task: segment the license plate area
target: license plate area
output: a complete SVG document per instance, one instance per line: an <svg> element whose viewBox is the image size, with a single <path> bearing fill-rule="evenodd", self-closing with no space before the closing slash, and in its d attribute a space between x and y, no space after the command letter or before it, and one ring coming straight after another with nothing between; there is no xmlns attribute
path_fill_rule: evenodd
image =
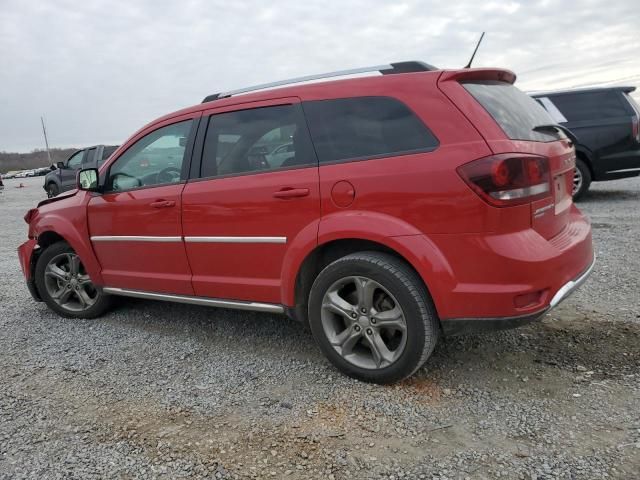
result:
<svg viewBox="0 0 640 480"><path fill-rule="evenodd" d="M554 191L555 207L555 214L557 215L563 212L569 208L571 204L571 192L569 184L569 180L572 180L572 172L570 172L554 176L552 186Z"/></svg>

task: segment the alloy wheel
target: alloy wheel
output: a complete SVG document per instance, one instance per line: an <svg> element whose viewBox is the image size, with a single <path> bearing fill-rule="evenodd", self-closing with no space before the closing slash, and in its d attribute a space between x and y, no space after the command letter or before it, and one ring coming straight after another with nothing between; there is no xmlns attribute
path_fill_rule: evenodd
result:
<svg viewBox="0 0 640 480"><path fill-rule="evenodd" d="M349 276L336 281L326 292L323 298L321 316L323 330L334 350L348 362L358 367L368 369L379 369L387 367L392 364L402 355L407 343L407 326L403 310L392 294L381 284L369 278L361 276Z"/></svg>
<svg viewBox="0 0 640 480"><path fill-rule="evenodd" d="M581 189L583 182L583 177L582 173L579 168L576 167L574 171L573 180L573 189L572 194L575 195Z"/></svg>
<svg viewBox="0 0 640 480"><path fill-rule="evenodd" d="M52 258L45 267L44 276L44 283L48 293L55 303L66 310L76 312L81 312L88 309L95 304L98 298L99 294L92 283L81 262L79 257L73 253L62 253Z"/></svg>

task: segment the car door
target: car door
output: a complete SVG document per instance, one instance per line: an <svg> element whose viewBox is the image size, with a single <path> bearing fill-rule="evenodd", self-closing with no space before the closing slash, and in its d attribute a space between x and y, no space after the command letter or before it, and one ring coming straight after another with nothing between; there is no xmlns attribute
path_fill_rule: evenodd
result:
<svg viewBox="0 0 640 480"><path fill-rule="evenodd" d="M88 204L88 219L91 242L102 268L102 275L106 286L133 290L192 295L191 274L182 239L181 212L181 196L189 167L190 151L199 114L169 120L154 126L135 137L127 149L108 165L102 193L94 196Z"/></svg>
<svg viewBox="0 0 640 480"><path fill-rule="evenodd" d="M61 191L69 190L75 188L77 172L81 167L86 150L81 150L70 157L65 163L65 168L61 169L60 168Z"/></svg>
<svg viewBox="0 0 640 480"><path fill-rule="evenodd" d="M193 274L193 287L196 295L216 298L281 303L281 271L286 252L300 235L316 239L320 205L317 163L298 98L289 98L209 110L204 113L201 123L195 150L192 177L185 187L182 197L185 246ZM277 145L290 142L295 146L295 153L287 160L277 165L269 163L266 153Z"/></svg>

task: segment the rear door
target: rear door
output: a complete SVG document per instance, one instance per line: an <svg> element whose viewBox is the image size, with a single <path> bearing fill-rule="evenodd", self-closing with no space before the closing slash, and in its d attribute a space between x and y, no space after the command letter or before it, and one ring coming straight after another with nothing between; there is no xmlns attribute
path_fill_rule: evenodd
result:
<svg viewBox="0 0 640 480"><path fill-rule="evenodd" d="M298 98L286 98L277 100L208 110L204 114L198 136L200 145L194 152L194 170L182 196L185 246L193 274L193 287L197 296L281 303L281 273L286 252L299 237L316 241L320 207L317 163ZM267 152L287 143L292 143L294 152L287 159L270 160Z"/></svg>
<svg viewBox="0 0 640 480"><path fill-rule="evenodd" d="M145 291L192 295L191 274L185 251L182 237L181 194L187 177L190 148L195 134L196 114L168 120L141 133L122 154L109 165L103 193L92 198L88 206L88 219L91 242L101 265L105 286Z"/></svg>

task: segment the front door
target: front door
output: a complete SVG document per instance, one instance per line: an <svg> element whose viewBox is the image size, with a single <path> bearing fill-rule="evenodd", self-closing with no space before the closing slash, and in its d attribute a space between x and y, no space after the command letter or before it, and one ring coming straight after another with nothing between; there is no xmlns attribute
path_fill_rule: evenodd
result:
<svg viewBox="0 0 640 480"><path fill-rule="evenodd" d="M188 155L186 146L194 123L192 118L182 119L144 132L108 168L103 193L91 199L88 206L89 231L92 244L102 268L102 275L106 286L145 291L192 295L191 274L183 245L181 219L181 196L188 168L185 164Z"/></svg>
<svg viewBox="0 0 640 480"><path fill-rule="evenodd" d="M298 235L307 235L315 240L320 213L319 187L317 162L303 118L298 98L259 103L259 108L249 108L247 104L204 112L200 132L206 132L202 152L194 152L194 164L198 165L196 157L200 158L196 179L187 183L183 192L183 225L186 251L193 273L193 287L196 295L216 298L281 303L281 271L285 254ZM289 145L291 151L288 157L279 153Z"/></svg>
<svg viewBox="0 0 640 480"><path fill-rule="evenodd" d="M61 183L61 191L64 191L72 189L76 187L76 176L78 171L81 167L86 150L82 150L77 152L66 161L65 168L59 170Z"/></svg>

